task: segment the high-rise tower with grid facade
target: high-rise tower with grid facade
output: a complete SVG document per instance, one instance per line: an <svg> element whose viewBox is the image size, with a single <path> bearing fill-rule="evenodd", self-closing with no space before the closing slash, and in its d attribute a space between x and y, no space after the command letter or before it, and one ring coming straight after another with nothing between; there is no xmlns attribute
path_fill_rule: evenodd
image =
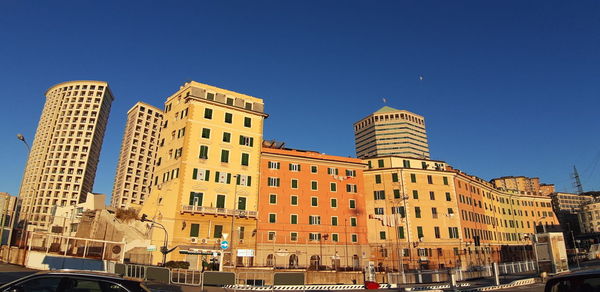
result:
<svg viewBox="0 0 600 292"><path fill-rule="evenodd" d="M157 151L159 139L159 133L163 115L163 111L155 107L142 102L138 102L127 112L127 122L122 141L119 160L114 183L112 195L111 205L116 208L125 208L131 205L139 205L143 203L145 198L150 192L155 159Z"/></svg>
<svg viewBox="0 0 600 292"><path fill-rule="evenodd" d="M20 194L22 201L22 207L21 218L28 220L30 224L42 229L48 229L52 219L54 207L70 205L85 201L87 193L92 191L101 148L112 102L114 98L108 84L102 81L70 81L55 85L46 91L46 102L43 109L25 170L22 188Z"/></svg>
<svg viewBox="0 0 600 292"><path fill-rule="evenodd" d="M357 157L365 159L366 158L393 155L406 157L421 158L428 159L430 156L426 131L425 126L425 119L421 116L405 110L399 110L385 106L372 114L362 119L354 124L355 144Z"/></svg>

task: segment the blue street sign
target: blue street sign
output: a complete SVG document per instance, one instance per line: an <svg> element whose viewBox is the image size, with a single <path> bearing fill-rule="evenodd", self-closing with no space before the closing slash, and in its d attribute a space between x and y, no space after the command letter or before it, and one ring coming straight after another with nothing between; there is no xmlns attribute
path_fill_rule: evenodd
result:
<svg viewBox="0 0 600 292"><path fill-rule="evenodd" d="M221 241L221 248L223 249L227 249L229 246L229 242L225 240Z"/></svg>

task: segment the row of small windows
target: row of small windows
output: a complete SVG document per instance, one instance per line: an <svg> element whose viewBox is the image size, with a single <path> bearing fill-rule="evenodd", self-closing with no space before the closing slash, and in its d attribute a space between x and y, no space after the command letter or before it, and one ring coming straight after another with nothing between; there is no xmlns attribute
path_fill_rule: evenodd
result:
<svg viewBox="0 0 600 292"><path fill-rule="evenodd" d="M278 195L276 194L270 194L269 197L269 204L272 205L277 205L278 203ZM313 196L311 197L310 198L310 205L313 207L319 207L319 197ZM293 206L298 206L298 199L299 199L297 195L291 195L290 198L290 205ZM330 207L333 208L338 208L338 199L336 198L330 198ZM355 209L356 207L356 200L352 199L348 200L348 208L351 209Z"/></svg>
<svg viewBox="0 0 600 292"><path fill-rule="evenodd" d="M377 184L381 184L382 182L382 175L380 174L376 174L375 177L375 183ZM392 182L399 182L399 177L398 173L393 173L391 174ZM410 177L410 182L413 183L417 183L417 175L411 172ZM427 183L430 184L434 184L434 177L431 175L426 175ZM442 178L442 184L445 185L449 185L449 182L448 177L444 176Z"/></svg>
<svg viewBox="0 0 600 292"><path fill-rule="evenodd" d="M232 113L224 113L223 121L228 124L233 124L233 122L234 118ZM211 120L213 119L213 109L209 108L205 108L203 117L206 119ZM249 128L253 127L252 126L252 118L250 117L244 117L243 119L243 123L244 127ZM174 120L182 119L187 116L188 112L187 108L176 114L176 119ZM163 121L163 128L167 128L168 126L168 120Z"/></svg>
<svg viewBox="0 0 600 292"><path fill-rule="evenodd" d="M190 192L188 204L191 206L203 206L207 205L211 207L221 208L226 208L227 195L223 194L216 194L214 202L204 202L204 193L200 192ZM243 196L236 196L237 200L237 206L233 206L238 210L246 210L247 206L247 198Z"/></svg>
<svg viewBox="0 0 600 292"><path fill-rule="evenodd" d="M340 242L340 237L338 233L331 233L331 236L326 234L316 233L309 233L308 240L311 241L319 241L322 239L326 239L331 238L331 242ZM277 231L268 231L267 236L267 241L274 241L277 237ZM290 232L289 239L291 241L298 241L300 240L298 232ZM353 244L358 242L358 234L354 234L350 234L350 240Z"/></svg>
<svg viewBox="0 0 600 292"><path fill-rule="evenodd" d="M276 177L267 177L267 185L270 187L280 187L280 178ZM357 193L357 184L346 184L346 192L351 193ZM293 189L299 189L299 179L290 179L290 187ZM310 181L311 189L316 191L319 190L319 182L314 180ZM338 187L336 182L329 182L330 188L328 189L332 192L337 192Z"/></svg>
<svg viewBox="0 0 600 292"><path fill-rule="evenodd" d="M320 225L328 225L326 224L322 224L320 215L309 215L307 219L309 219L304 223L299 223L299 219L298 214L290 214L289 220L289 224L295 225L297 224ZM356 217L350 217L347 222L344 222L344 225L349 225L350 227L354 227L358 226L358 221ZM329 226L340 226L341 224L338 216L330 216L330 222ZM277 213L268 213L268 223L278 223L277 217Z"/></svg>
<svg viewBox="0 0 600 292"><path fill-rule="evenodd" d="M300 172L302 168L300 164L296 163L288 163L288 167L290 171L296 172ZM275 170L280 169L280 162L274 161L269 161L268 163L268 167L269 169L273 169ZM330 175L337 175L340 173L339 172L338 168L332 167L328 167L327 170L327 174ZM356 177L356 170L347 169L346 168L345 173L347 177ZM314 165L310 165L310 172L313 173L318 173L318 166Z"/></svg>
<svg viewBox="0 0 600 292"><path fill-rule="evenodd" d="M459 234L458 227L448 227L447 238L454 239L459 238ZM405 228L402 226L396 228L396 235L398 239L405 239ZM417 233L417 237L421 240L425 238L424 230L422 226L416 226ZM441 238L441 231L439 226L434 226L433 231L435 238ZM387 236L386 231L379 231L379 239L384 240L388 239ZM423 256L428 256L425 252ZM405 249L406 252L409 249Z"/></svg>

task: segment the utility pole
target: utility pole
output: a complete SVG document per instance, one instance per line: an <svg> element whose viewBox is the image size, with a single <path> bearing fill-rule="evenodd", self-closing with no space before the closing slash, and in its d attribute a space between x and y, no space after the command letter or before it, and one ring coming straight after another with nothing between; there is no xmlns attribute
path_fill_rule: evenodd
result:
<svg viewBox="0 0 600 292"><path fill-rule="evenodd" d="M583 192L583 187L581 182L579 174L575 165L573 167L574 173L573 171L572 177L575 181L575 187L577 188L577 192L578 194L582 194L584 191Z"/></svg>

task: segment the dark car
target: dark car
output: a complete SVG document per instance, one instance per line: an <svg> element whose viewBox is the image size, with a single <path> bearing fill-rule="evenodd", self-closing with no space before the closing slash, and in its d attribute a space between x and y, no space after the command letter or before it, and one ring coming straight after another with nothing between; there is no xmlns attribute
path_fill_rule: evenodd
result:
<svg viewBox="0 0 600 292"><path fill-rule="evenodd" d="M591 292L600 291L600 270L592 270L590 271L584 271L561 275L549 279L545 286L545 292L574 292L578 291Z"/></svg>
<svg viewBox="0 0 600 292"><path fill-rule="evenodd" d="M137 281L124 279L114 274L96 272L74 271L46 271L30 275L0 286L0 292L150 292L142 283Z"/></svg>

